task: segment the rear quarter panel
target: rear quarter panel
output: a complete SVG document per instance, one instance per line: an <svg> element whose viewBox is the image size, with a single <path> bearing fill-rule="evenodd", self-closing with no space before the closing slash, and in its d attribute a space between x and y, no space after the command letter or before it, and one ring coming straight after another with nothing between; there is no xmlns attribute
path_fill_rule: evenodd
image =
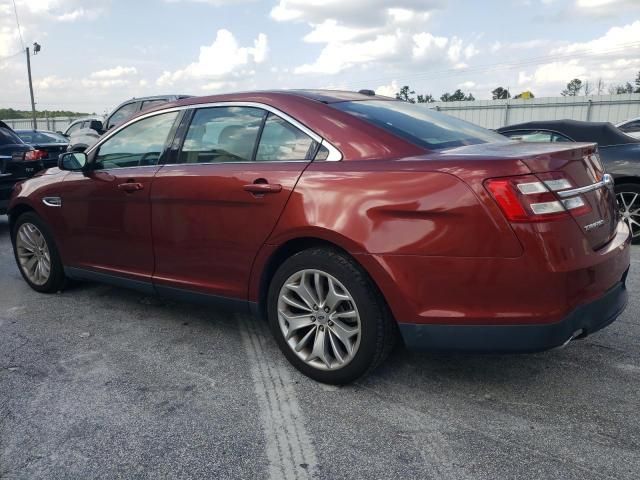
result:
<svg viewBox="0 0 640 480"><path fill-rule="evenodd" d="M392 255L446 257L490 257L513 258L522 255L521 244L493 201L480 200L477 195L467 184L451 173L435 170L441 162L434 163L428 168L428 161L354 161L312 163L303 174L289 200L278 223L257 258L254 266L250 290L250 300L258 299L260 275L271 254L278 246L299 238L312 238L324 240L335 244L353 255ZM387 283L388 279L379 277L377 273L367 268L378 284ZM485 174L481 162L474 162L480 176Z"/></svg>

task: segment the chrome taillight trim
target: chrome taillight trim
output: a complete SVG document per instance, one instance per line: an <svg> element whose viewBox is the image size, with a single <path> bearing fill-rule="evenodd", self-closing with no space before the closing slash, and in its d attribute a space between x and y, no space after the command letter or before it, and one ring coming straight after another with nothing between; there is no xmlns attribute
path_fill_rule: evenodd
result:
<svg viewBox="0 0 640 480"><path fill-rule="evenodd" d="M609 174L604 174L602 180L591 185L586 186L573 189L569 190L560 191L556 192L560 197L565 198L597 190L604 187L609 188L613 186L614 182L613 177Z"/></svg>

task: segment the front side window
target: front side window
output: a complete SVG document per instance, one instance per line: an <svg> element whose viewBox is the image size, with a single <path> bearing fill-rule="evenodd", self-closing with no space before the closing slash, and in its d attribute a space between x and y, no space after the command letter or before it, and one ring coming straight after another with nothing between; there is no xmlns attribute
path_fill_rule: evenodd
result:
<svg viewBox="0 0 640 480"><path fill-rule="evenodd" d="M107 129L109 129L123 122L137 112L138 108L138 103L134 102L125 105L121 107L115 112L111 116L108 121Z"/></svg>
<svg viewBox="0 0 640 480"><path fill-rule="evenodd" d="M101 144L95 158L96 168L106 169L154 165L158 163L165 149L170 132L179 112L168 112L143 119L131 124L114 135Z"/></svg>
<svg viewBox="0 0 640 480"><path fill-rule="evenodd" d="M262 109L250 107L213 107L196 110L186 135L179 158L179 163L199 163L242 162L251 161L257 139L265 114Z"/></svg>
<svg viewBox="0 0 640 480"><path fill-rule="evenodd" d="M417 105L401 101L383 100L369 100L365 101L348 101L332 103L331 106L364 120L422 147L429 149L442 149L489 142L506 142L505 138L499 134L462 120L430 109L423 105Z"/></svg>
<svg viewBox="0 0 640 480"><path fill-rule="evenodd" d="M256 161L284 161L307 160L315 151L316 144L313 139L294 126L283 119L271 113L270 113L265 123L261 136L256 156Z"/></svg>
<svg viewBox="0 0 640 480"><path fill-rule="evenodd" d="M145 110L151 108L151 107L167 103L167 100L161 99L158 99L154 100L149 100L142 102L141 110Z"/></svg>

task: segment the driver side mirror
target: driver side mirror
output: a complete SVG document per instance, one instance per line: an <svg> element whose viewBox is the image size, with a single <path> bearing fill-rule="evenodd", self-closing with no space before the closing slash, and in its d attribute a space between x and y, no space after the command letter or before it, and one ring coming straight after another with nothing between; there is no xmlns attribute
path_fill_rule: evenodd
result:
<svg viewBox="0 0 640 480"><path fill-rule="evenodd" d="M60 155L58 159L58 167L60 170L73 171L80 171L85 170L88 164L87 155L83 152L68 152Z"/></svg>

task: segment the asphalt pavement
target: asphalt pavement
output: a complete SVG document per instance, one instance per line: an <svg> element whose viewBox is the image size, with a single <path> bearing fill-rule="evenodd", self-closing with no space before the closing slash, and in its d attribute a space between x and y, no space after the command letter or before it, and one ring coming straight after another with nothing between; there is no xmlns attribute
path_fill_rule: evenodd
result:
<svg viewBox="0 0 640 480"><path fill-rule="evenodd" d="M561 349L534 355L500 356L411 354L399 348L378 371L350 386L335 388L311 381L290 367L261 323L246 316L145 296L132 291L91 283L76 285L60 294L44 295L32 291L21 278L13 259L6 217L0 215L0 479L180 478L251 479L636 479L640 476L640 248L635 247L628 284L631 298L626 312L609 328Z"/></svg>

